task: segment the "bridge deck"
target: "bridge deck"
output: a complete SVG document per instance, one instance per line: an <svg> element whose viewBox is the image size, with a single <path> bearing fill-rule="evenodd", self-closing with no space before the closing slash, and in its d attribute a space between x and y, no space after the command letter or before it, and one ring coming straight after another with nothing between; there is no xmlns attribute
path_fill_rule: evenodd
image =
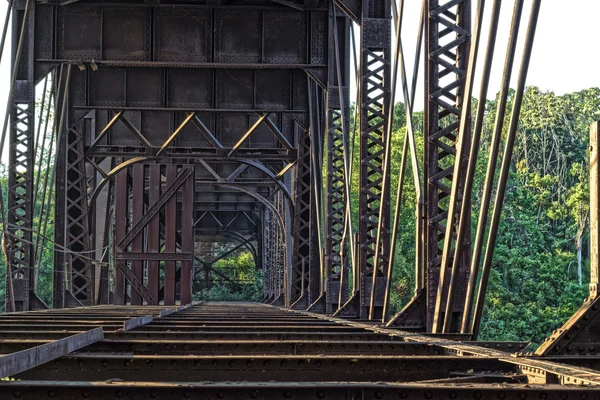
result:
<svg viewBox="0 0 600 400"><path fill-rule="evenodd" d="M599 398L588 384L600 383L600 373L575 365L582 360L572 357L561 358L561 364L530 356L518 356L525 344L517 343L470 343L382 328L377 326L253 303L204 303L190 307L125 307L105 306L0 315L0 352L6 355L36 350L24 371L13 376L17 380L0 382L0 398L122 399L241 398L254 399L364 399L368 398L477 399L483 398L500 399L564 399ZM104 338L54 358L40 349L65 338L71 347L73 337L99 327L104 329ZM597 367L588 357L586 366Z"/></svg>

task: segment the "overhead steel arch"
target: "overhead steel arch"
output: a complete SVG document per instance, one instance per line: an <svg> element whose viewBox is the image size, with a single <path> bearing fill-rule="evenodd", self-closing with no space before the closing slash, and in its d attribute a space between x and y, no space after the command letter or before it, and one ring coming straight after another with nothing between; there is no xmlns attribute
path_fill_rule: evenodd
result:
<svg viewBox="0 0 600 400"><path fill-rule="evenodd" d="M103 178L96 186L93 191L89 201L89 213L90 219L93 214L94 205L100 192L107 183L116 176L116 174L124 169L139 163L147 161L159 160L163 157L149 156L145 156L143 157L137 157L123 162L115 167L110 171ZM278 179L276 175L261 163L251 160L243 159L238 162L255 168L264 174L275 183L282 192L288 203L291 211L293 214L294 206L293 198L287 187ZM217 181L214 183L220 186L233 185L233 183L224 181Z"/></svg>

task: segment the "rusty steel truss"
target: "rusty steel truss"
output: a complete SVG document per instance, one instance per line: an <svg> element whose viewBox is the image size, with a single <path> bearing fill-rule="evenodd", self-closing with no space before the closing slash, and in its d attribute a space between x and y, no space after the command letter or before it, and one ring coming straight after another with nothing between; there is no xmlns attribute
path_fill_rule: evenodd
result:
<svg viewBox="0 0 600 400"><path fill-rule="evenodd" d="M0 148L7 142L9 156L7 202L0 192L6 271L6 315L0 318L0 376L19 379L0 382L0 397L59 398L270 398L579 399L599 396L585 385L600 385L597 321L600 317L597 251L592 253L590 298L565 326L556 332L533 354L525 353L527 344L477 341L541 0L532 0L528 21L523 20L525 0L423 0L415 58L405 55L402 39L405 16L403 0L11 0L5 26L12 24L12 77ZM471 97L487 98L501 11L510 2L513 12L477 230L471 233L473 181L482 131L485 101L472 106ZM197 288L210 289L213 275L239 289L240 285L212 266L241 249L248 250L262 276L263 294L259 304L207 303L191 306ZM404 182L412 178L415 189L415 297L393 316L390 306L399 218L404 205ZM37 295L43 248L54 247L52 311ZM591 238L598 245L598 165L591 167ZM412 117L420 72L425 94L423 127ZM406 129L394 133L394 103L406 104ZM512 73L517 70L517 44L524 43L511 108L507 107ZM392 160L396 134L404 140L399 162ZM203 251L214 243L230 244L219 256ZM592 159L597 160L598 124L592 127ZM423 135L424 154L417 154L416 136ZM414 62L413 77L407 75L408 61ZM473 93L480 69L480 93ZM55 232L46 232L51 217Z"/></svg>

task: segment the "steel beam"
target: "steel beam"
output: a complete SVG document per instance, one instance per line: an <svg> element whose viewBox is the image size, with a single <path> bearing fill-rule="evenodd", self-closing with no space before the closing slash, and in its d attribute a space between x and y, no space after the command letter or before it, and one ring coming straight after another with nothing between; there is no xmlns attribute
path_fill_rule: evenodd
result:
<svg viewBox="0 0 600 400"><path fill-rule="evenodd" d="M3 238L6 247L7 273L6 297L7 311L26 311L30 309L30 297L33 290L34 270L35 263L32 242L33 223L34 171L35 89L34 64L35 15L35 1L14 2L12 13L12 65L14 70L11 85L9 102L10 116L8 159L8 203L7 222L9 226L3 228L6 232Z"/></svg>
<svg viewBox="0 0 600 400"><path fill-rule="evenodd" d="M578 400L582 398L594 398L595 392L593 388L577 387L565 387L558 385L535 387L526 384L506 385L458 384L451 385L442 383L433 384L349 383L279 383L265 382L230 384L207 382L185 383L177 382L158 384L139 382L95 382L85 383L46 381L18 381L0 383L0 389L3 393L33 398L43 398L49 394L66 399L76 399L81 396L91 399L110 399L114 398L133 399L134 393L142 398L153 398L172 399L202 397L230 399L271 399L275 398L304 399L326 398L336 400L344 400L350 398L391 400L399 398L412 399L474 399L490 400L494 399L519 400L526 398L544 398L550 400Z"/></svg>
<svg viewBox="0 0 600 400"><path fill-rule="evenodd" d="M466 71L470 46L471 0L427 0L425 24L425 106L424 126L425 136L424 180L425 184L425 262L426 274L424 326L427 332L432 331L433 321L439 282L443 240L446 228L448 201L452 186L453 174L453 160L456 156L456 144L462 109L462 97L464 90ZM458 325L452 326L452 331L457 331L460 326L461 313L464 306L464 293L466 289L470 259L470 247L466 245L463 252L456 285L457 293L453 311L454 315L453 321L458 321ZM462 168L460 179L455 180L462 187L466 170ZM464 142L468 148L471 139L465 138ZM446 304L444 299L439 303L443 310ZM470 136L470 129L466 129L464 134ZM458 190L458 196L462 199L462 194Z"/></svg>
<svg viewBox="0 0 600 400"><path fill-rule="evenodd" d="M96 328L83 333L74 335L45 344L37 346L11 354L0 356L0 378L7 378L24 372L57 359L103 339L103 328Z"/></svg>
<svg viewBox="0 0 600 400"><path fill-rule="evenodd" d="M389 191L383 194L382 190L384 179L389 186L390 175L384 176L384 147L389 115L391 72L391 33L390 8L387 2L381 1L362 2L360 53L359 105L360 134L359 157L359 213L357 269L354 273L359 276L360 288L338 313L341 316L369 318L373 274L377 276L376 282L379 289L375 289L373 317L381 320L390 247L390 216ZM378 261L378 265L374 265L376 246L380 246ZM376 242L380 226L380 243ZM383 220L378 221L381 213Z"/></svg>
<svg viewBox="0 0 600 400"><path fill-rule="evenodd" d="M479 373L490 371L507 373L515 371L515 366L501 362L497 359L489 357L440 356L429 355L419 356L391 356L337 355L330 356L320 355L277 356L193 355L158 355L102 354L73 355L64 357L50 365L43 365L15 376L22 380L85 380L93 373L94 379L100 381L110 380L116 375L127 376L128 380L147 382L216 381L222 380L224 376L235 376L235 380L250 382L263 381L266 375L270 380L284 382L348 382L360 377L360 381L408 382L429 379L438 379L450 376L454 373Z"/></svg>
<svg viewBox="0 0 600 400"><path fill-rule="evenodd" d="M327 184L325 230L325 311L330 314L336 312L348 299L349 266L352 261L349 257L349 231L347 226L349 209L348 205L349 183L347 175L349 171L350 156L349 151L350 147L349 116L350 111L349 72L349 56L350 52L349 33L349 23L348 18L335 14L333 3L330 7L329 24L329 61L327 87L326 131L327 135Z"/></svg>
<svg viewBox="0 0 600 400"><path fill-rule="evenodd" d="M295 196L292 235L292 257L290 281L290 303L293 308L305 309L309 306L310 266L314 263L313 252L315 251L314 234L311 224L311 218L315 218L312 207L312 202L316 199L311 195L312 187L311 162L311 143L309 130L302 126L297 125L299 158L295 168L295 178L293 184L293 188Z"/></svg>

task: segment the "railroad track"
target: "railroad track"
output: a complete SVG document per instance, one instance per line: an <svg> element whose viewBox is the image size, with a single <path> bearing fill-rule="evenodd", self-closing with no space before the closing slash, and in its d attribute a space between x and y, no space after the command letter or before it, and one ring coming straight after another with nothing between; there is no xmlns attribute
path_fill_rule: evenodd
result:
<svg viewBox="0 0 600 400"><path fill-rule="evenodd" d="M0 372L15 379L0 381L0 398L63 399L183 399L188 398L221 399L565 399L598 399L600 395L593 385L600 384L599 360L588 357L541 358L522 354L526 343L478 342L459 341L450 335L429 336L383 328L379 326L254 303L204 303L187 307L144 307L104 306L8 314L0 316Z"/></svg>

